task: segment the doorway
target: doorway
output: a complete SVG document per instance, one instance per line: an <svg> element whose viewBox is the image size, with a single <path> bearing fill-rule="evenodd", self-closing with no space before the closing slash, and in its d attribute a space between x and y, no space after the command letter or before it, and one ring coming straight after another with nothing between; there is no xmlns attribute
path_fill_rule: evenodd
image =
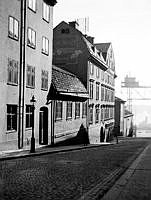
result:
<svg viewBox="0 0 151 200"><path fill-rule="evenodd" d="M39 117L39 144L46 145L44 144L48 144L48 108L46 107L42 107L40 108Z"/></svg>

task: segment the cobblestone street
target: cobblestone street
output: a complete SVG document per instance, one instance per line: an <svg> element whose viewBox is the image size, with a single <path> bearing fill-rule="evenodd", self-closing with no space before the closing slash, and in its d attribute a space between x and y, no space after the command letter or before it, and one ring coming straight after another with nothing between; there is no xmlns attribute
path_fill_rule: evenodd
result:
<svg viewBox="0 0 151 200"><path fill-rule="evenodd" d="M115 170L119 168L125 169L139 154L146 146L150 140L145 139L131 139L127 141L124 141L116 145L104 146L97 147L89 149L86 149L69 152L59 153L48 155L8 160L0 162L0 199L3 200L7 199L12 200L16 200L41 199L45 200L49 199L56 200L75 200L79 199L82 195L90 190L105 179Z"/></svg>

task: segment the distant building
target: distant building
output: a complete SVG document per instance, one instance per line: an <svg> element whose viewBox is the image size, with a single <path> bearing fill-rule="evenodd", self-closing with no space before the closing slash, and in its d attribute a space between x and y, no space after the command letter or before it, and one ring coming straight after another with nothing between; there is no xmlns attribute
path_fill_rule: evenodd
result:
<svg viewBox="0 0 151 200"><path fill-rule="evenodd" d="M134 116L131 112L126 109L125 108L124 115L124 136L132 136L131 133L131 132L133 129L133 116Z"/></svg>
<svg viewBox="0 0 151 200"><path fill-rule="evenodd" d="M90 143L97 143L106 141L111 132L114 125L114 78L116 77L115 72L115 65L112 46L111 47L111 43L103 54L101 50L99 50L93 42L94 38L89 36L83 35L80 31L76 29L77 25L76 22L69 22L69 24L63 21L54 28L53 43L53 63L59 67L68 71L76 75L84 85L89 93L90 98L87 102L87 127L89 134ZM106 131L104 130L106 126Z"/></svg>
<svg viewBox="0 0 151 200"><path fill-rule="evenodd" d="M115 116L115 121L114 130L116 134L120 136L120 135L123 136L124 134L124 123L125 109L125 105L124 107L125 101L117 97L115 97L115 113L114 118Z"/></svg>
<svg viewBox="0 0 151 200"><path fill-rule="evenodd" d="M1 115L0 120L0 150L23 148L24 146L29 145L32 131L32 105L30 101L33 95L34 95L37 100L35 104L35 136L37 145L51 143L51 120L48 119L51 114L51 107L46 105L46 102L49 86L51 82L52 60L52 46L53 24L53 7L57 0L20 0L22 1L14 0L0 0L0 36L1 34L0 43L1 50L0 53L0 89L1 93L0 98L0 111Z"/></svg>

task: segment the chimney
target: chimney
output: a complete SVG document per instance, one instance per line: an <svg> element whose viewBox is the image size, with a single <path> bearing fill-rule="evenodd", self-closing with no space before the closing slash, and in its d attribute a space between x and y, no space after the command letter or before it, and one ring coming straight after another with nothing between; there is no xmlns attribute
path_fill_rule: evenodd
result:
<svg viewBox="0 0 151 200"><path fill-rule="evenodd" d="M45 3L50 6L54 6L57 2L56 0L44 0Z"/></svg>
<svg viewBox="0 0 151 200"><path fill-rule="evenodd" d="M75 21L71 21L73 22L69 22L69 26L71 26L71 27L76 29L79 24Z"/></svg>
<svg viewBox="0 0 151 200"><path fill-rule="evenodd" d="M88 36L85 38L92 44L94 44L94 37Z"/></svg>

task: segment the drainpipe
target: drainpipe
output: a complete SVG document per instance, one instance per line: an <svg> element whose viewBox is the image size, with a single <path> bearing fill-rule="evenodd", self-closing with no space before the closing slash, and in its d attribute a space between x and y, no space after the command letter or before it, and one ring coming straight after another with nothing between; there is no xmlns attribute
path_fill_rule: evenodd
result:
<svg viewBox="0 0 151 200"><path fill-rule="evenodd" d="M18 120L18 147L19 149L23 147L23 143L24 125L24 93L25 75L25 32L26 14L26 0L21 0L20 13L21 16L20 21L20 63L19 80L19 106L18 115L19 113Z"/></svg>
<svg viewBox="0 0 151 200"><path fill-rule="evenodd" d="M53 147L54 143L54 136L55 122L55 107L56 103L55 100L52 100L51 103L51 144Z"/></svg>
<svg viewBox="0 0 151 200"><path fill-rule="evenodd" d="M24 103L25 95L25 69L26 61L25 54L25 50L26 44L25 46L26 36L26 0L24 0L24 20L23 25L24 23L23 28L23 85L22 100L22 146L23 148L24 134L24 113L25 107Z"/></svg>

